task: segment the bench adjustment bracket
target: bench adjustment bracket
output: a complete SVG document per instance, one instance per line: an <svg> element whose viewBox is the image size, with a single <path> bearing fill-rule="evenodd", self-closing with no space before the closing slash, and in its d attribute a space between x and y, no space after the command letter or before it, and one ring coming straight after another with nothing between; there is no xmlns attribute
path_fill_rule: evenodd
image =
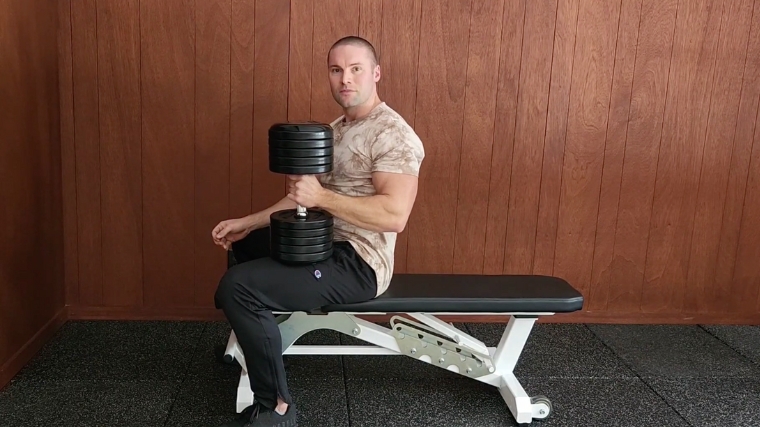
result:
<svg viewBox="0 0 760 427"><path fill-rule="evenodd" d="M392 316L390 323L392 329L401 354L424 361L442 368L456 372L468 377L477 378L494 372L495 368L490 357L466 346L458 344L454 339L438 331L421 324L400 316Z"/></svg>

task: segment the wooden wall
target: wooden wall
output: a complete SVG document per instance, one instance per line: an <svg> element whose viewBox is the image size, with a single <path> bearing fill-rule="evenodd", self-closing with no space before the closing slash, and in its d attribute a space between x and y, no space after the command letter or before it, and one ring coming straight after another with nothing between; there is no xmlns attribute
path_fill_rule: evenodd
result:
<svg viewBox="0 0 760 427"><path fill-rule="evenodd" d="M62 238L61 147L59 133L58 71L56 38L57 16L56 0L2 0L0 4L0 389L14 376L52 335L66 319L64 303Z"/></svg>
<svg viewBox="0 0 760 427"><path fill-rule="evenodd" d="M760 126L756 126L760 91L760 0L319 0L122 0L61 0L61 80L66 299L75 318L209 318L219 315L213 309L213 293L225 266L225 255L211 243L210 230L220 220L262 209L283 195L282 177L267 172L266 129L274 122L286 120L331 120L341 113L329 95L325 63L328 45L341 36L358 33L374 42L382 58L381 96L414 126L427 146L418 202L397 249L397 272L553 274L567 279L587 296L586 312L570 320L622 322L760 322Z"/></svg>

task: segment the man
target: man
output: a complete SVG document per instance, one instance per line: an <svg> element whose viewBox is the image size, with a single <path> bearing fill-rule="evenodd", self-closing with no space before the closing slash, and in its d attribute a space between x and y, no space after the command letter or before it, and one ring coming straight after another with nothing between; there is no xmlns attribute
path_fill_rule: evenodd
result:
<svg viewBox="0 0 760 427"><path fill-rule="evenodd" d="M320 176L288 176L288 195L269 208L242 218L221 221L212 231L213 242L232 252L238 263L227 271L221 280L215 296L216 307L223 310L243 350L256 402L227 426L296 426L296 409L288 390L281 348L281 336L272 311L309 311L328 304L342 304L369 300L385 292L392 278L396 235L404 229L416 198L420 166L424 157L423 143L401 116L380 100L376 90L381 73L374 47L367 41L358 37L346 37L337 41L328 52L328 75L333 98L343 107L343 115L330 124L334 130L333 172ZM279 210L296 208L296 204L309 208L320 208L334 215L334 254L327 261L301 266L289 266L268 257L268 230L270 214Z"/></svg>

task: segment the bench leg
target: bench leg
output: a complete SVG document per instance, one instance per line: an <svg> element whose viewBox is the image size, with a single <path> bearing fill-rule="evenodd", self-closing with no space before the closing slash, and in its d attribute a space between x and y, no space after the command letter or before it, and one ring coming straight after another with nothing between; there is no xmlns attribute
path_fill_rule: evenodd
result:
<svg viewBox="0 0 760 427"><path fill-rule="evenodd" d="M501 378L498 388L501 395L518 423L529 423L534 419L542 419L548 417L551 411L551 403L545 396L530 397L526 392L514 374L514 370L537 318L511 316L498 345L493 351L493 362L496 368L496 372Z"/></svg>
<svg viewBox="0 0 760 427"><path fill-rule="evenodd" d="M237 392L236 405L236 412L239 413L243 411L247 407L252 405L254 401L254 394L251 389L250 380L247 371L243 370L240 376Z"/></svg>

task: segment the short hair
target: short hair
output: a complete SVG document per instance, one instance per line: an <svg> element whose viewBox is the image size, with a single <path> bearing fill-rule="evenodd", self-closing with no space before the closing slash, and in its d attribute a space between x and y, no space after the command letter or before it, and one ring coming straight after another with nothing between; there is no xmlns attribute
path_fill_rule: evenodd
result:
<svg viewBox="0 0 760 427"><path fill-rule="evenodd" d="M351 45L365 47L369 52L374 65L379 64L379 60L378 55L373 45L367 40L359 36L345 36L334 43L330 48L328 52L328 62L329 60L329 54L337 47L344 45Z"/></svg>

